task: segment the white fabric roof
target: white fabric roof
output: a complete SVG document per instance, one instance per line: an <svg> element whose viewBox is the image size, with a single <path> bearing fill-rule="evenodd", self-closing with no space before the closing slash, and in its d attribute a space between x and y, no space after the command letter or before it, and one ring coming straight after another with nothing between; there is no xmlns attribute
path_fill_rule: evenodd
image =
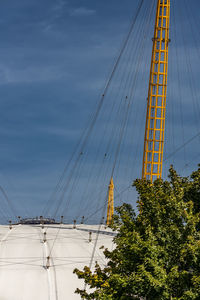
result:
<svg viewBox="0 0 200 300"><path fill-rule="evenodd" d="M16 225L10 230L8 226L0 226L0 232L0 300L67 300L80 299L80 295L74 294L76 287L83 288L84 284L82 280L79 280L73 272L75 267L82 269L85 265L89 265L96 237L97 225L77 225L77 229L73 229L73 225L46 225L44 229L37 225ZM94 260L98 262L102 266L106 264L105 259L100 246L104 245L112 250L113 245L112 240L113 238L111 230L102 225L97 244ZM47 257L50 252L50 268L46 269ZM47 242L43 243L44 233L47 229ZM92 231L92 242L89 242L89 231Z"/></svg>

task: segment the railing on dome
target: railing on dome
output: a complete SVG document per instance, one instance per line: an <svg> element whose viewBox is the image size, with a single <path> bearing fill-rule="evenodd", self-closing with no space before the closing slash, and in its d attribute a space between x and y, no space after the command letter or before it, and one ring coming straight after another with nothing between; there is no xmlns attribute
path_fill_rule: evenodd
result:
<svg viewBox="0 0 200 300"><path fill-rule="evenodd" d="M27 218L21 219L19 223L25 225L42 224L40 223L47 224L56 224L58 223L54 220L56 219L50 218L39 218L35 217L37 218Z"/></svg>

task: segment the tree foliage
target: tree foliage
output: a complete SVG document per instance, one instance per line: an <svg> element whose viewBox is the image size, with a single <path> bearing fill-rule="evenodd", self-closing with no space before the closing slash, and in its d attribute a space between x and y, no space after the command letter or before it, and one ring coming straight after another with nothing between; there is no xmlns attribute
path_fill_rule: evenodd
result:
<svg viewBox="0 0 200 300"><path fill-rule="evenodd" d="M114 239L115 249L111 251L104 249L104 254L108 262L105 268L101 268L97 263L93 273L87 266L83 271L76 269L74 271L78 277L84 279L90 291L77 289L76 292L80 294L83 299L95 299L106 300L113 299L117 300L142 299L162 300L167 299L200 299L200 168L188 178L180 177L172 167L169 169L169 180L165 181L161 179L156 180L153 184L147 180L141 179L136 180L133 184L136 188L139 196L138 202L138 209L140 213L136 215L133 209L129 204L125 204L120 207L116 208L116 214L113 220L112 228L118 232Z"/></svg>

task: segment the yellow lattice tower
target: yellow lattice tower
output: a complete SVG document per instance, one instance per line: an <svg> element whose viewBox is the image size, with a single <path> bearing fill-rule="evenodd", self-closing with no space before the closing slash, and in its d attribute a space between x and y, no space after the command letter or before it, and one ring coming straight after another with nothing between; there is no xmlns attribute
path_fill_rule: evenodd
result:
<svg viewBox="0 0 200 300"><path fill-rule="evenodd" d="M114 212L114 187L113 178L111 178L108 191L108 201L107 212L107 216L106 223L108 227L111 223Z"/></svg>
<svg viewBox="0 0 200 300"><path fill-rule="evenodd" d="M147 104L146 124L145 131L143 162L142 177L152 181L158 178L161 178L162 172L164 138L165 122L166 100L167 85L168 63L168 55L169 33L170 11L170 0L158 0L153 42L153 46L151 64L149 86Z"/></svg>

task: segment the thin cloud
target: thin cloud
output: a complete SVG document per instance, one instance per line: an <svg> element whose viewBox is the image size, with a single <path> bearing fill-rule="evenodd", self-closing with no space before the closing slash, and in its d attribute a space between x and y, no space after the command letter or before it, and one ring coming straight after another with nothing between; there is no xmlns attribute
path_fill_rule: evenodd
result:
<svg viewBox="0 0 200 300"><path fill-rule="evenodd" d="M22 70L16 69L9 69L8 67L4 66L5 67L0 66L0 85L3 84L21 83L36 82L40 82L56 80L62 79L67 77L68 76L67 72L58 67L44 66L43 68L37 67L27 67L26 69Z"/></svg>
<svg viewBox="0 0 200 300"><path fill-rule="evenodd" d="M96 10L90 9L88 9L84 7L80 7L75 9L70 10L70 16L87 16L94 15L96 12Z"/></svg>
<svg viewBox="0 0 200 300"><path fill-rule="evenodd" d="M53 7L53 10L57 11L61 11L64 7L65 6L68 4L68 1L63 0L59 0L55 3L57 4Z"/></svg>

